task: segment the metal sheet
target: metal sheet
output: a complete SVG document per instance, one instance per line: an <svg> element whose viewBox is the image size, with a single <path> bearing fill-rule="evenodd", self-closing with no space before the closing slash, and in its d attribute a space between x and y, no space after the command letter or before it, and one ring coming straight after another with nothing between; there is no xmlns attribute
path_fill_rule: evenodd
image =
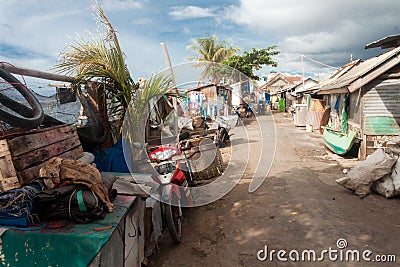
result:
<svg viewBox="0 0 400 267"><path fill-rule="evenodd" d="M400 131L400 80L387 80L375 85L372 89L366 88L364 98L363 116L364 118L364 134L371 135L398 135Z"/></svg>
<svg viewBox="0 0 400 267"><path fill-rule="evenodd" d="M400 46L394 49L380 55L376 57L371 58L355 66L350 70L342 76L337 79L333 79L326 84L320 87L321 91L330 90L340 88L347 87L358 81L357 86L353 85L351 92L352 92L371 81L392 67L397 64L399 60L398 55L400 52Z"/></svg>

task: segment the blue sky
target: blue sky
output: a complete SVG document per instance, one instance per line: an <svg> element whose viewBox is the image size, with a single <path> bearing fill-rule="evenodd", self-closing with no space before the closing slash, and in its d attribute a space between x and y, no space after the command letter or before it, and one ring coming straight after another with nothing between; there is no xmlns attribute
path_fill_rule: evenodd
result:
<svg viewBox="0 0 400 267"><path fill-rule="evenodd" d="M305 0L301 1L287 0L278 1L268 0L232 0L224 1L164 0L101 0L100 3L118 34L122 47L126 54L128 66L134 79L148 76L165 68L165 61L160 42L166 42L173 65L183 63L191 53L187 48L194 38L215 34L222 39L228 39L236 46L248 51L252 48L263 48L276 44L282 53L277 59L279 68L264 68L261 72L267 73L272 70L293 73L302 73L301 55L334 67L338 67L350 61L350 57L365 59L380 53L380 49L363 50L365 44L389 35L399 33L399 26L400 1L378 0L333 0L321 1ZM89 9L94 1L78 0L61 1L51 0L3 0L0 9L0 60L16 65L46 71L57 62L59 53L79 35L85 37L87 31L96 32L97 26ZM333 70L306 59L303 64L306 74L314 76L324 76ZM33 85L44 84L47 81L33 80Z"/></svg>

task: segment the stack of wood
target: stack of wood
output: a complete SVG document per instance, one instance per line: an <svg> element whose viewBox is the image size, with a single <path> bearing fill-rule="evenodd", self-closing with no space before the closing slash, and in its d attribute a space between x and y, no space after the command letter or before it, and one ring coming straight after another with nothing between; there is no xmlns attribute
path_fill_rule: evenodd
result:
<svg viewBox="0 0 400 267"><path fill-rule="evenodd" d="M76 126L72 125L60 125L43 129L37 129L18 134L11 135L0 141L0 192L12 189L33 181L36 178L38 178L39 169L45 165L49 159L56 156L65 159L77 159L83 156L83 150L77 133Z"/></svg>

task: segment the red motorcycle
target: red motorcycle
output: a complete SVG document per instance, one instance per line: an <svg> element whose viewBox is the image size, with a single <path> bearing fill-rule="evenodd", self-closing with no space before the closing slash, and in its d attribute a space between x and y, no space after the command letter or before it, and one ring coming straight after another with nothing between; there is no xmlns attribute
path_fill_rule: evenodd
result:
<svg viewBox="0 0 400 267"><path fill-rule="evenodd" d="M191 207L193 203L193 199L190 190L190 186L193 185L193 180L189 161L186 157L185 153L181 150L180 146L172 146L166 145L157 148L149 153L149 157L152 162L154 167L158 174L153 179L160 184L160 196L161 194L163 220L169 231L174 243L180 243L182 236L182 207Z"/></svg>

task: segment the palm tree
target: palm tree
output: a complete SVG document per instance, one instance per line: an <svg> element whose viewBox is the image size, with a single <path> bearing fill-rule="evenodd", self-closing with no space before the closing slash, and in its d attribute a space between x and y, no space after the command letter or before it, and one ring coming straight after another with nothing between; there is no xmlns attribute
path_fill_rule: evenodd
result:
<svg viewBox="0 0 400 267"><path fill-rule="evenodd" d="M204 67L205 69L202 74L202 78L209 76L213 82L217 82L221 77L221 72L226 72L225 67L220 64L226 61L237 53L240 50L228 44L226 40L219 41L216 35L212 35L212 36L194 39L194 44L187 47L196 53L196 56L187 58L190 60L194 60L199 62L194 66L200 67Z"/></svg>
<svg viewBox="0 0 400 267"><path fill-rule="evenodd" d="M219 41L216 35L213 35L209 37L198 38L194 39L194 44L189 46L188 48L194 51L198 55L189 59L200 61L204 61L216 63L221 63L237 53L239 49L228 45L226 40Z"/></svg>
<svg viewBox="0 0 400 267"><path fill-rule="evenodd" d="M98 36L90 35L91 39L87 40L81 37L76 40L74 45L69 45L65 50L61 52L61 62L52 68L60 72L75 76L74 86L80 90L79 85L91 80L96 80L102 82L105 86L106 92L116 99L116 104L113 109L114 114L121 123L129 103L137 86L133 81L127 68L125 61L125 56L121 49L117 36L115 31L99 4L97 3L93 6L93 10L98 19L98 23L104 27L106 31L105 37L101 34Z"/></svg>

